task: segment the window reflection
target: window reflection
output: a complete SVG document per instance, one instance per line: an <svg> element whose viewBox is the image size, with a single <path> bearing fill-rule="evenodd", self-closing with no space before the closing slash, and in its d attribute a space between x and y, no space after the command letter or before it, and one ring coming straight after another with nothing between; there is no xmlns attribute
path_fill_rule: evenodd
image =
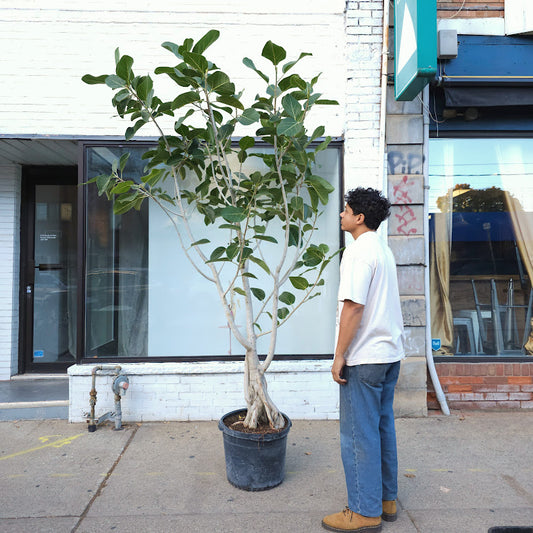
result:
<svg viewBox="0 0 533 533"><path fill-rule="evenodd" d="M86 186L86 279L85 302L85 357L202 357L243 355L243 349L232 337L216 290L186 260L177 239L174 226L165 213L154 202L144 202L140 211L133 210L122 215L114 215L111 202L105 197L99 197L96 185ZM312 300L297 311L290 325L280 328L277 345L279 354L298 355L315 355L330 354L334 339L334 320L316 321L317 311L325 317L334 316L336 305L336 288L338 284L338 268L332 264L324 272L325 285L321 289L322 297ZM147 146L87 146L87 179L109 172L114 161L127 151L130 155L125 170L129 179L139 179L147 161L140 159ZM314 238L329 245L332 252L339 247L338 215L340 208L340 195L332 194ZM329 148L317 154L317 172L337 187L340 171L340 150ZM223 244L212 226L206 227L201 215L193 212L190 221L194 240L209 238L213 247ZM245 325L244 306L235 298L235 313L237 324ZM249 158L243 166L243 172L253 172L261 163L258 158ZM275 257L280 250L273 244L264 248ZM264 337L260 348L264 354L269 345ZM308 327L312 322L315 326L311 335ZM255 151L269 151L265 146ZM180 222L177 216L173 222Z"/></svg>
<svg viewBox="0 0 533 533"><path fill-rule="evenodd" d="M96 186L90 184L86 191L87 212L86 243L86 322L85 332L86 357L140 357L147 353L148 293L147 280L148 260L148 207L146 202L139 211L133 210L122 215L114 215L111 202L105 197L99 197ZM118 160L126 148L118 147L90 147L87 153L88 179L110 171L113 161ZM128 163L128 172L132 180L141 176L145 163L140 157L147 148L137 147L127 147L130 157Z"/></svg>
<svg viewBox="0 0 533 533"><path fill-rule="evenodd" d="M533 255L533 184L529 174L533 169L533 139L431 139L430 146L430 271L431 324L435 355L533 355L533 341L531 334Z"/></svg>

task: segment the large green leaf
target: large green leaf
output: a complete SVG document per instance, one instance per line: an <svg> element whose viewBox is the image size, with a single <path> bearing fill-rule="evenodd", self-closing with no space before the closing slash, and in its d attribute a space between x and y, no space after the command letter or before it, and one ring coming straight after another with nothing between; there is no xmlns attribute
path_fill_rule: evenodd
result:
<svg viewBox="0 0 533 533"><path fill-rule="evenodd" d="M126 83L122 78L116 75L108 75L105 80L105 84L112 89L116 89L125 87Z"/></svg>
<svg viewBox="0 0 533 533"><path fill-rule="evenodd" d="M221 257L225 252L226 248L222 246L220 247L218 247L214 250L213 251L210 256L210 261L215 261Z"/></svg>
<svg viewBox="0 0 533 533"><path fill-rule="evenodd" d="M132 66L134 61L133 58L127 55L123 55L120 59L116 66L116 73L119 77L128 82L132 80L133 78Z"/></svg>
<svg viewBox="0 0 533 533"><path fill-rule="evenodd" d="M137 86L136 90L139 97L143 101L147 99L150 92L153 88L153 82L149 76L143 76Z"/></svg>
<svg viewBox="0 0 533 533"><path fill-rule="evenodd" d="M274 237L263 235L254 235L253 238L259 240L265 241L277 244L278 242Z"/></svg>
<svg viewBox="0 0 533 533"><path fill-rule="evenodd" d="M183 60L183 57L179 51L180 47L176 44L171 42L163 42L161 46L166 49L172 52L178 59Z"/></svg>
<svg viewBox="0 0 533 533"><path fill-rule="evenodd" d="M298 122L291 117L289 117L281 120L281 121L278 125L276 130L279 135L293 136L297 136L301 133L303 129L302 124Z"/></svg>
<svg viewBox="0 0 533 533"><path fill-rule="evenodd" d="M265 296L266 296L265 291L259 288L251 288L251 291L256 298L261 301L264 300Z"/></svg>
<svg viewBox="0 0 533 533"><path fill-rule="evenodd" d="M288 305L293 305L296 300L295 296L292 293L285 291L284 292L280 294L279 299L282 303L284 303Z"/></svg>
<svg viewBox="0 0 533 533"><path fill-rule="evenodd" d="M219 38L220 32L217 30L210 30L201 38L199 40L193 48L192 52L196 53L201 54Z"/></svg>
<svg viewBox="0 0 533 533"><path fill-rule="evenodd" d="M202 73L207 72L208 68L208 63L205 57L198 53L190 52L183 51L182 55L187 64L188 64L198 71Z"/></svg>
<svg viewBox="0 0 533 533"><path fill-rule="evenodd" d="M305 180L317 193L322 203L326 204L328 200L328 195L335 190L333 186L327 181L325 179L315 175L312 175Z"/></svg>
<svg viewBox="0 0 533 533"><path fill-rule="evenodd" d="M321 100L317 100L316 103L318 105L339 105L339 102L335 100L323 99L319 99Z"/></svg>
<svg viewBox="0 0 533 533"><path fill-rule="evenodd" d="M312 135L311 134L310 142L311 142L318 138L323 136L325 131L325 130L324 126L318 126L314 131Z"/></svg>
<svg viewBox="0 0 533 533"><path fill-rule="evenodd" d="M290 94L286 94L282 99L282 105L286 113L295 120L299 120L302 113L302 108L300 104L297 99Z"/></svg>
<svg viewBox="0 0 533 533"><path fill-rule="evenodd" d="M305 92L306 86L306 82L297 74L293 74L289 76L282 79L278 82L279 87L282 91L286 91L289 89L301 89L300 91L293 93L293 96L297 96L299 100L300 99L304 99L307 97L307 93Z"/></svg>
<svg viewBox="0 0 533 533"><path fill-rule="evenodd" d="M243 59L243 64L249 68L253 70L267 83L269 82L269 79L264 73L257 69L255 65L252 60L246 57L244 58Z"/></svg>
<svg viewBox="0 0 533 533"><path fill-rule="evenodd" d="M277 315L280 320L281 320L285 319L290 313L289 309L284 307L279 309L278 308Z"/></svg>
<svg viewBox="0 0 533 533"><path fill-rule="evenodd" d="M283 64L282 72L285 73L289 70L296 64L304 57L313 55L309 53L302 52L297 60L292 61L288 62L284 65Z"/></svg>
<svg viewBox="0 0 533 533"><path fill-rule="evenodd" d="M255 140L253 137L249 136L244 136L246 137L242 137L239 141L239 146L242 150L246 150L253 147L255 144Z"/></svg>
<svg viewBox="0 0 533 533"><path fill-rule="evenodd" d="M131 188L134 182L130 180L126 181L117 183L110 191L110 194L114 194L117 195L122 194L129 191Z"/></svg>
<svg viewBox="0 0 533 533"><path fill-rule="evenodd" d="M307 289L309 285L308 280L302 277L290 277L289 279L291 283L296 289L303 290Z"/></svg>
<svg viewBox="0 0 533 533"><path fill-rule="evenodd" d="M262 52L262 56L264 57L273 63L273 65L277 65L286 58L286 51L282 47L275 44L269 40L264 46Z"/></svg>
<svg viewBox="0 0 533 533"><path fill-rule="evenodd" d="M228 222L232 223L239 222L243 221L247 215L245 209L239 207L229 206L222 209L221 212L222 217Z"/></svg>
<svg viewBox="0 0 533 533"><path fill-rule="evenodd" d="M173 100L172 105L172 109L177 109L182 107L186 105L200 100L200 97L197 92L193 91L189 91L181 94Z"/></svg>
<svg viewBox="0 0 533 533"><path fill-rule="evenodd" d="M99 196L101 196L107 189L110 184L112 179L112 175L107 175L103 174L98 176L95 179L97 187L99 192Z"/></svg>
<svg viewBox="0 0 533 533"><path fill-rule="evenodd" d="M217 97L217 101L230 106L236 108L243 110L244 110L244 106L243 105L236 97L224 94Z"/></svg>
<svg viewBox="0 0 533 533"><path fill-rule="evenodd" d="M237 255L239 253L240 247L237 243L232 243L227 247L226 252L228 259L233 260Z"/></svg>
<svg viewBox="0 0 533 533"><path fill-rule="evenodd" d="M260 119L260 115L259 114L256 110L252 108L247 108L249 109L245 109L241 115L238 120L241 124L245 125L249 125L254 123L258 121Z"/></svg>
<svg viewBox="0 0 533 533"><path fill-rule="evenodd" d="M207 79L207 82L210 89L211 90L219 94L233 95L235 92L235 87L233 83L231 83L229 77L224 73L220 71L216 71L209 75Z"/></svg>
<svg viewBox="0 0 533 533"><path fill-rule="evenodd" d="M204 238L205 239L201 239L192 243L191 246L196 246L209 243L211 242L209 240Z"/></svg>
<svg viewBox="0 0 533 533"><path fill-rule="evenodd" d="M270 270L267 264L262 260L253 256L249 256L248 259L253 262L260 266L263 270L269 274L270 274Z"/></svg>
<svg viewBox="0 0 533 533"><path fill-rule="evenodd" d="M109 75L92 76L94 75L87 74L82 77L82 81L87 84L91 85L100 84L105 84L107 76Z"/></svg>

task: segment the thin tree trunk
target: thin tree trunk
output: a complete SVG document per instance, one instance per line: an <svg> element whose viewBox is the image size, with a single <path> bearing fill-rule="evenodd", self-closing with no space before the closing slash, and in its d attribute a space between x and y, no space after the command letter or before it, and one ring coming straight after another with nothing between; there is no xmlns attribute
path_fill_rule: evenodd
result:
<svg viewBox="0 0 533 533"><path fill-rule="evenodd" d="M285 427L285 420L283 416L271 399L268 393L266 380L256 350L247 350L245 360L245 389L247 405L247 415L244 422L244 426L248 428L255 429L259 423L268 423L272 428L279 429Z"/></svg>

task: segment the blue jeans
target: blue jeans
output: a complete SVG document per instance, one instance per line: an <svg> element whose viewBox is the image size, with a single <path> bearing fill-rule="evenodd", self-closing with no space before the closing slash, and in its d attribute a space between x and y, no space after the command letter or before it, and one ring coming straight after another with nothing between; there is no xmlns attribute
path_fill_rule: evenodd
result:
<svg viewBox="0 0 533 533"><path fill-rule="evenodd" d="M395 500L397 496L397 480L398 468L396 438L393 408L394 389L400 370L400 361L394 363L378 364L367 364L344 367L343 377L347 380L346 384L340 386L340 434L341 454L345 473L348 496L348 506L350 510L364 516L375 517L382 515L382 500Z"/></svg>

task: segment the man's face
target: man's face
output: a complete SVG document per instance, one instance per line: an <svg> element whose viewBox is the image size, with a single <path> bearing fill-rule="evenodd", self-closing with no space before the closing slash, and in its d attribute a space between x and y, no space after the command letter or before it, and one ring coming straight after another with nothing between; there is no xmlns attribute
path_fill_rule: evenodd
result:
<svg viewBox="0 0 533 533"><path fill-rule="evenodd" d="M346 203L344 211L340 213L341 221L341 230L351 233L356 229L361 214L354 214L352 208Z"/></svg>

